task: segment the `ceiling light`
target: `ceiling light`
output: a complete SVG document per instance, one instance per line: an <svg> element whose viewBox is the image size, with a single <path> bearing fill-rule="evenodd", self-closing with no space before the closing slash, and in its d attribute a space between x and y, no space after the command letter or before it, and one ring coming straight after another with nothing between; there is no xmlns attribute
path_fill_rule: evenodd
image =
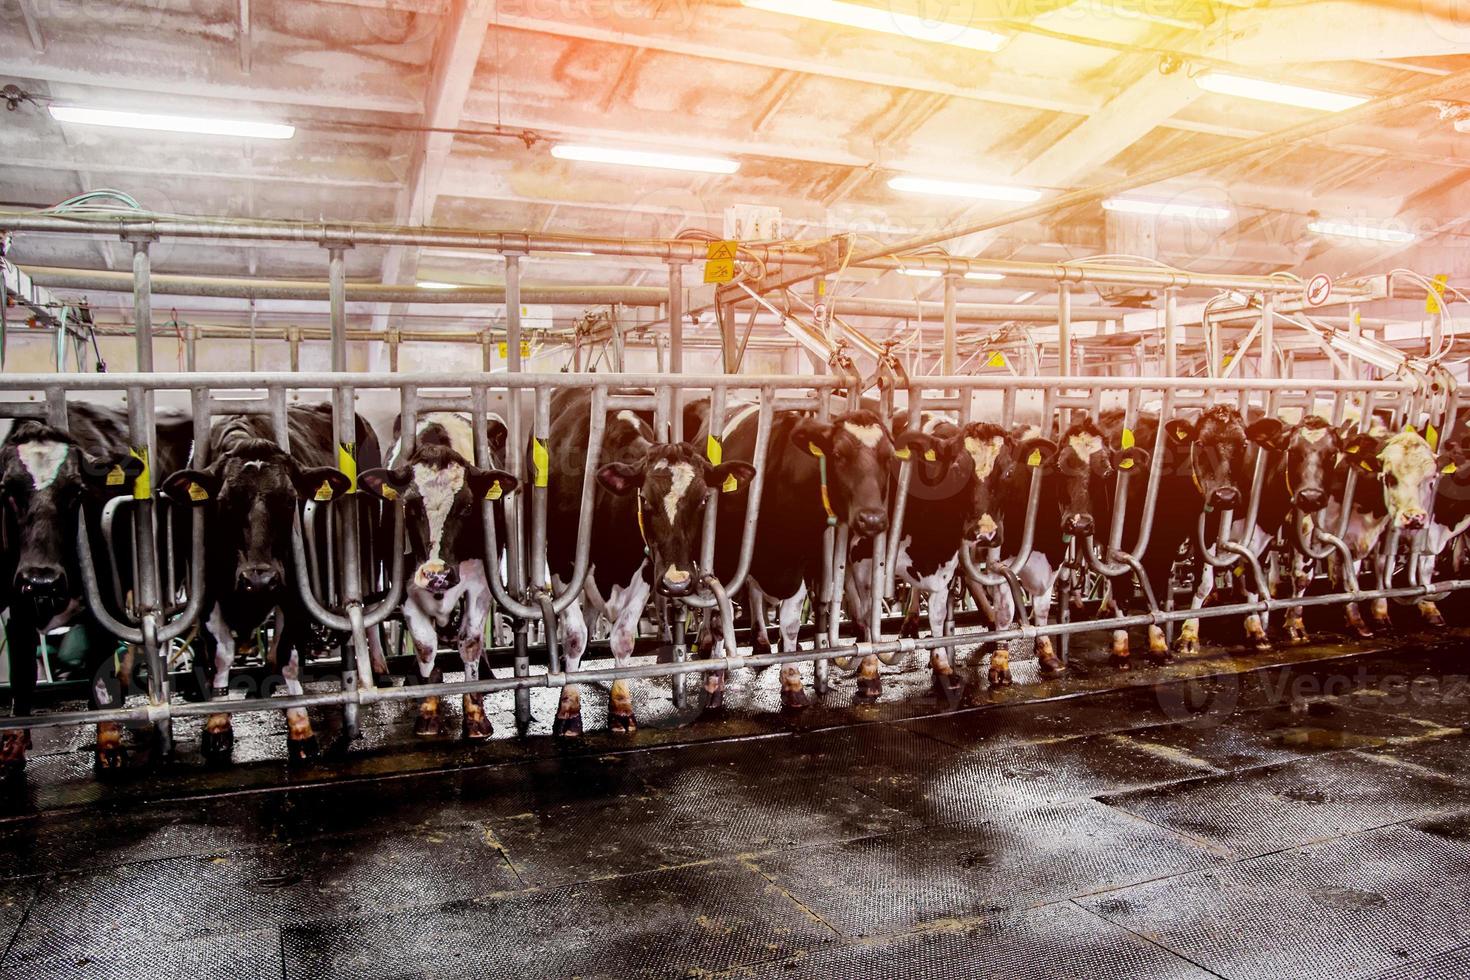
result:
<svg viewBox="0 0 1470 980"><path fill-rule="evenodd" d="M1041 198L1042 191L1021 186L951 181L901 175L889 179L888 186L892 189L904 192L943 196L1026 203L1035 202Z"/></svg>
<svg viewBox="0 0 1470 980"><path fill-rule="evenodd" d="M551 154L558 159L662 169L732 175L739 170L740 162L724 158L688 155L563 143L551 146Z"/></svg>
<svg viewBox="0 0 1470 980"><path fill-rule="evenodd" d="M1017 304L1022 304L1036 297L1037 293L1034 289L1023 293L1015 298L1013 302Z"/></svg>
<svg viewBox="0 0 1470 980"><path fill-rule="evenodd" d="M458 284L447 283L439 281L422 280L415 283L417 288L428 290L455 290L461 288Z"/></svg>
<svg viewBox="0 0 1470 980"><path fill-rule="evenodd" d="M942 272L938 270L919 268L898 268L899 274L906 276L920 278L941 278Z"/></svg>
<svg viewBox="0 0 1470 980"><path fill-rule="evenodd" d="M964 277L966 280L983 281L1001 281L1006 277L1002 274L989 272L967 272Z"/></svg>
<svg viewBox="0 0 1470 980"><path fill-rule="evenodd" d="M989 52L996 52L1010 40L1006 35L940 19L893 11L887 7L879 7L829 0L804 0L799 4L784 0L740 0L746 7L910 38L914 40L944 44Z"/></svg>
<svg viewBox="0 0 1470 980"><path fill-rule="evenodd" d="M49 107L50 116L61 122L145 130L224 136L283 140L293 138L295 127L287 124L224 118L179 116L134 112L90 107L53 105Z"/></svg>
<svg viewBox="0 0 1470 980"><path fill-rule="evenodd" d="M1359 239L1397 244L1402 244L1414 241L1416 237L1412 232L1388 227L1329 220L1317 220L1309 223L1308 227L1313 233L1335 237Z"/></svg>
<svg viewBox="0 0 1470 980"><path fill-rule="evenodd" d="M1208 92L1326 111L1339 111L1363 104L1369 100L1364 97L1274 82L1217 71L1209 71L1196 76L1194 80L1198 87Z"/></svg>
<svg viewBox="0 0 1470 980"><path fill-rule="evenodd" d="M1103 208L1108 211L1166 217L1185 217L1213 221L1221 221L1228 220L1232 213L1229 208L1216 205L1174 200L1165 201L1135 198L1107 198L1102 203Z"/></svg>

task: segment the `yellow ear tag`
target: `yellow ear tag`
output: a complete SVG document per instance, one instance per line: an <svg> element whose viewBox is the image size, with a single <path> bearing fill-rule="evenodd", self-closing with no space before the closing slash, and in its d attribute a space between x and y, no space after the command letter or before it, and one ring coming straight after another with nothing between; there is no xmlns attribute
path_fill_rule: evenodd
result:
<svg viewBox="0 0 1470 980"><path fill-rule="evenodd" d="M503 494L501 483L498 480L493 482L491 486L486 493L484 499L488 501L492 501L500 499Z"/></svg>
<svg viewBox="0 0 1470 980"><path fill-rule="evenodd" d="M196 502L201 502L208 499L208 493L201 485L196 482L190 482L187 492L190 499ZM111 475L109 475L109 483L111 483Z"/></svg>
<svg viewBox="0 0 1470 980"><path fill-rule="evenodd" d="M334 494L329 481L324 480L321 485L314 494L314 499L319 502L329 501L333 498Z"/></svg>
<svg viewBox="0 0 1470 980"><path fill-rule="evenodd" d="M898 459L906 461L910 459L912 454L910 448L903 448L901 449L896 449L894 453L895 457Z"/></svg>
<svg viewBox="0 0 1470 980"><path fill-rule="evenodd" d="M1189 429L1181 428L1175 430L1176 440L1183 441L1188 439L1190 435Z"/></svg>
<svg viewBox="0 0 1470 980"><path fill-rule="evenodd" d="M711 433L707 437L706 455L711 464L717 466L722 463L722 442Z"/></svg>
<svg viewBox="0 0 1470 980"><path fill-rule="evenodd" d="M937 461L937 455L934 449L925 450L924 457L926 461L934 462Z"/></svg>
<svg viewBox="0 0 1470 980"><path fill-rule="evenodd" d="M1120 448L1125 450L1135 447L1135 435L1131 429L1125 428L1122 432L1120 443Z"/></svg>
<svg viewBox="0 0 1470 980"><path fill-rule="evenodd" d="M733 475L729 475L722 484L722 492L727 493L734 492L739 489L739 480Z"/></svg>
<svg viewBox="0 0 1470 980"><path fill-rule="evenodd" d="M1372 464L1365 460L1360 462L1360 466L1366 471L1371 473L1373 470Z"/></svg>
<svg viewBox="0 0 1470 980"><path fill-rule="evenodd" d="M817 457L821 457L825 454L815 444L809 442L809 450L811 454Z"/></svg>
<svg viewBox="0 0 1470 980"><path fill-rule="evenodd" d="M1028 458L1028 466L1035 467L1040 466L1042 462L1042 455L1040 450L1036 448Z"/></svg>
<svg viewBox="0 0 1470 980"><path fill-rule="evenodd" d="M1118 465L1120 469L1128 470L1132 468L1134 464L1134 460L1130 457L1120 460Z"/></svg>
<svg viewBox="0 0 1470 980"><path fill-rule="evenodd" d="M1426 429L1424 437L1432 450L1437 451L1439 440L1439 434L1436 428L1431 424L1426 424Z"/></svg>
<svg viewBox="0 0 1470 980"><path fill-rule="evenodd" d="M1457 472L1457 465L1452 462L1447 464L1441 471L1442 474L1453 474Z"/></svg>
<svg viewBox="0 0 1470 980"><path fill-rule="evenodd" d="M107 473L106 480L106 486L120 486L126 481L125 473L120 465L116 465Z"/></svg>
<svg viewBox="0 0 1470 980"><path fill-rule="evenodd" d="M397 490L385 482L380 487L379 493L383 500L390 502L395 501L399 495Z"/></svg>

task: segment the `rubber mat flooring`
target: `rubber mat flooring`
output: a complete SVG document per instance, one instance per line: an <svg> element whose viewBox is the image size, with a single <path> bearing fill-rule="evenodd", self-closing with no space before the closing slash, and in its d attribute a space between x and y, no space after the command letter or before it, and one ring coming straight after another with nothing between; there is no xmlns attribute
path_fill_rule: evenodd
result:
<svg viewBox="0 0 1470 980"><path fill-rule="evenodd" d="M0 795L0 977L256 979L261 978L807 977L1228 978L1462 978L1470 974L1470 694L1470 639L1445 633L1431 646L1218 662L1116 678L1079 668L1071 686L1020 685L967 706L925 694L923 669L901 672L878 708L817 707L801 718L749 711L734 681L726 719L651 725L630 739L594 732L568 746L543 735L466 747L451 736L413 743L405 711L364 718L365 738L345 755L291 771L278 760L284 728L276 715L240 716L236 765L212 770L188 756L189 728L179 726L180 757L160 764L139 735L132 770L105 780L90 772L87 734L42 730L25 779ZM641 694L640 713L657 719L668 687Z"/></svg>

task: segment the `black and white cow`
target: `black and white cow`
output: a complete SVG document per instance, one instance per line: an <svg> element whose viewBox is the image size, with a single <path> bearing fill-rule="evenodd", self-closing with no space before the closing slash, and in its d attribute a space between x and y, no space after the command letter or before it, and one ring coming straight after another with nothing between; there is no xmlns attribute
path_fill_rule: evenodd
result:
<svg viewBox="0 0 1470 980"><path fill-rule="evenodd" d="M107 596L107 571L112 565L99 530L102 505L107 499L135 492L134 481L144 470L142 460L130 452L124 411L76 403L68 408L68 432L32 420L17 423L0 446L0 540L4 541L0 608L10 611L6 629L14 714L23 717L32 713L37 675L37 653L43 634L68 625L87 631L87 668L92 679L88 695L94 708L119 706L128 684L134 651L114 662L118 641L100 627L85 605L77 546L79 521L87 521L92 549L91 561ZM189 423L174 416L159 416L156 466L174 466L188 452ZM95 763L105 770L123 765L120 725L99 724ZM0 775L11 776L24 766L28 733L11 730L0 736ZM127 574L132 562L120 555L119 567Z"/></svg>
<svg viewBox="0 0 1470 980"><path fill-rule="evenodd" d="M861 409L821 421L803 413L788 411L773 414L749 580L757 649L770 649L762 609L769 598L778 602L782 652L795 652L807 592L821 583L823 574L823 535L830 522L846 522L855 543L885 532L889 525L888 498L896 451L887 426L874 411ZM725 581L733 574L739 557L748 493L742 489L719 497L715 572ZM723 457L727 460L754 460L759 419L753 406L735 409L723 429ZM793 663L781 667L782 706L799 709L808 703L800 671ZM860 665L857 699L874 701L881 693L878 657L869 655Z"/></svg>
<svg viewBox="0 0 1470 980"><path fill-rule="evenodd" d="M303 694L300 676L302 651L312 649L313 622L301 598L290 545L299 508L307 501L330 502L351 490L351 478L333 466L337 456L330 405L291 406L287 413L289 452L278 445L270 418L260 415L222 417L212 424L207 466L176 471L163 482L162 491L178 504L206 507L205 596L201 614L208 662L213 666L211 689L216 697L227 695L238 650L263 625L275 623L272 658L281 671L287 694ZM305 709L288 709L288 759L299 762L317 754L317 742ZM201 738L201 750L208 760L227 759L235 742L229 714L210 715ZM358 460L372 466L381 459L376 436L360 417L356 430Z"/></svg>
<svg viewBox="0 0 1470 980"><path fill-rule="evenodd" d="M653 589L672 599L696 592L705 571L696 565L709 489L744 486L755 474L751 464L735 460L713 465L692 443L658 443L646 415L621 409L606 416L592 511L590 566L583 592L590 606L611 623L610 649L618 666L626 665L633 653L639 621ZM548 453L547 558L553 585L560 591L570 580L574 566L587 447L590 439L591 394L587 390L561 389L552 397ZM590 635L582 605L574 601L561 616L563 650L568 672L577 669ZM616 680L610 691L609 727L616 732L632 732L637 728L628 681ZM571 737L583 731L579 687L569 683L563 690L553 731Z"/></svg>
<svg viewBox="0 0 1470 980"><path fill-rule="evenodd" d="M404 622L414 645L418 683L439 683L443 676L435 661L441 635L454 639L460 654L467 681L477 680L483 657L485 631L492 600L486 564L487 548L481 503L495 501L498 541L505 542L503 499L517 489L518 481L492 458L490 467L475 466L474 431L469 417L453 413L430 413L417 420L413 450L400 462L397 448L390 460L390 468L362 472L360 484L386 501L403 501L408 532L407 546L413 568L402 610ZM463 737L482 740L494 733L484 709L482 693L463 696ZM420 700L415 733L429 738L442 732L441 702L437 696ZM504 451L505 428L496 418L488 421L492 457ZM395 421L395 437L403 423Z"/></svg>

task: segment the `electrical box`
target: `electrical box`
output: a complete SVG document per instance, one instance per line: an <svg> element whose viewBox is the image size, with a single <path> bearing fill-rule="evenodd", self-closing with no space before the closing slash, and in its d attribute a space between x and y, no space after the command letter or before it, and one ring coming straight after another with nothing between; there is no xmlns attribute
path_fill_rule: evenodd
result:
<svg viewBox="0 0 1470 980"><path fill-rule="evenodd" d="M760 205L737 204L726 209L724 216L724 239L744 242L778 240L784 238L782 213L780 208Z"/></svg>

